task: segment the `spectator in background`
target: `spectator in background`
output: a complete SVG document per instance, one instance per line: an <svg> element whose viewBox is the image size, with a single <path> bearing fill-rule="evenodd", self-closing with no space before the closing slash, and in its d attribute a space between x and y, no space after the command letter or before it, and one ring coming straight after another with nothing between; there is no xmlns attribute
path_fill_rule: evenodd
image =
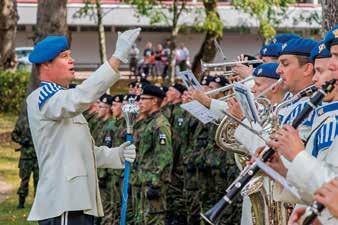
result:
<svg viewBox="0 0 338 225"><path fill-rule="evenodd" d="M190 55L189 50L185 47L184 43L181 43L179 47L179 48L176 49L176 64L178 67L178 71L183 71L189 68L190 68L190 63L189 59Z"/></svg>
<svg viewBox="0 0 338 225"><path fill-rule="evenodd" d="M166 59L164 55L163 48L162 44L158 44L156 49L155 52L155 73L157 77L158 80L160 78L158 77L163 77L163 73L164 73L165 66L164 62Z"/></svg>
<svg viewBox="0 0 338 225"><path fill-rule="evenodd" d="M142 73L142 77L146 77L152 73L152 69L154 62L154 52L152 47L152 43L151 42L147 42L146 46L143 53L143 60Z"/></svg>
<svg viewBox="0 0 338 225"><path fill-rule="evenodd" d="M166 41L164 45L163 51L163 55L162 60L164 64L163 79L167 76L168 76L168 70L171 58L171 45L172 43L170 38L166 39Z"/></svg>
<svg viewBox="0 0 338 225"><path fill-rule="evenodd" d="M131 75L136 75L137 65L140 51L137 47L136 44L133 44L132 47L129 52L129 69L131 73L130 74L129 80L130 78L131 80Z"/></svg>

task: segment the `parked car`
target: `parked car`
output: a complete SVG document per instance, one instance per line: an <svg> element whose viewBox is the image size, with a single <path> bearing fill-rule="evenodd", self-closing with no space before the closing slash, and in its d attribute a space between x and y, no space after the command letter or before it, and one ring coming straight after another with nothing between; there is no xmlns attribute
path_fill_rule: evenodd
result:
<svg viewBox="0 0 338 225"><path fill-rule="evenodd" d="M33 49L33 47L17 47L15 50L18 63L18 69L30 70L32 65L30 61L28 59L29 55Z"/></svg>

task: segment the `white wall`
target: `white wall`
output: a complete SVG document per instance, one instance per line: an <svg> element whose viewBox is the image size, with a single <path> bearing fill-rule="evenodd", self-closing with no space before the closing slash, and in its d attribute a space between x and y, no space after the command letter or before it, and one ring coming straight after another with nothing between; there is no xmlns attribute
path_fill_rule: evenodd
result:
<svg viewBox="0 0 338 225"><path fill-rule="evenodd" d="M235 57L241 53L246 53L254 55L258 52L262 42L256 34L252 34L224 33L224 37L220 44L229 61L237 58ZM99 63L98 45L97 34L96 32L89 31L87 32L72 32L72 40L71 45L73 56L78 63ZM188 48L190 50L191 58L192 59L199 49L204 38L204 35L199 33L192 33L190 34L185 34L179 35L177 43L183 42ZM140 40L136 42L142 53L142 51L147 41L153 42L153 47L155 47L157 43L162 43L171 35L167 32L142 32L140 36ZM31 38L33 34L30 32L26 32L18 31L16 45L17 47L32 46ZM114 32L106 32L107 57L109 57L112 53L115 45L117 34ZM219 53L215 62L222 59Z"/></svg>

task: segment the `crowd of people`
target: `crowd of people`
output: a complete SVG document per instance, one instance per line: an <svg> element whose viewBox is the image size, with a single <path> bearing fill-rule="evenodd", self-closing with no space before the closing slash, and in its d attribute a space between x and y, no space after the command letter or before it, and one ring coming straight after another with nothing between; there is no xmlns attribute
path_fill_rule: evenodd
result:
<svg viewBox="0 0 338 225"><path fill-rule="evenodd" d="M27 98L28 115L33 141L22 144L20 163L21 169L25 158L25 149L36 149L35 163L39 164L40 180L37 185L37 193L29 219L36 220L43 225L67 219L72 224L119 224L120 218L124 172L115 168L123 168L125 160L132 162L126 224L187 225L207 223L199 215L208 211L222 198L230 203L222 212L214 223L225 225L302 224L301 220L316 209L309 207L315 201L323 205L324 211L318 214L313 224L333 225L338 223L337 142L338 86L329 92L319 106L309 103L310 94L318 94L321 87L328 81L338 79L338 25L325 34L325 38L319 42L292 34L279 34L259 49L260 64L253 67L239 62L232 66L231 73L235 78L207 72L200 81L203 90L188 90L178 78L173 85L167 87L154 83L145 77L129 82L129 93L120 93L113 96L104 93L118 78L117 72L120 62L126 62L132 51L136 52L134 42L140 31L136 29L127 31L118 39L114 55L85 81L73 88L69 87L73 72L73 60L66 40L62 38L41 41L35 48L30 59L33 63L38 64L42 82L39 88ZM245 80L250 77L252 81L243 83L250 88L255 98L264 97L278 121L279 126L266 130L262 123L246 118L238 99L231 95L231 91L219 91L207 96L206 92L226 86L233 82ZM204 124L180 106L194 99L216 114L218 122L228 118L227 113L241 122L235 125L233 136L241 146L246 157L243 163L233 149L224 149L216 144L215 137L218 123ZM229 199L226 195L230 188L244 188L234 180L248 171L242 168L256 164L251 156L260 157L268 146L276 151L266 163L297 189L298 197L282 184L262 173L255 176L240 197ZM128 103L136 104L140 110L134 122L134 143L125 142L127 125L121 108ZM163 65L156 64L156 53L149 42L144 52L144 65L153 55L155 71L165 71ZM302 114L303 109L311 105L315 107L310 115L296 128L289 125ZM19 191L19 207L23 207L24 198L27 194L23 181ZM42 52L50 42L54 43L54 49ZM257 201L257 193L261 194L263 201ZM60 70L67 75L60 78ZM158 45L157 51L162 51L162 46ZM255 132L246 129L251 126ZM245 61L242 55L238 59ZM78 223L80 217L84 222ZM23 135L17 132L16 137Z"/></svg>
<svg viewBox="0 0 338 225"><path fill-rule="evenodd" d="M143 55L140 57L140 52L135 43L132 47L129 53L129 68L131 75L136 76L140 78L163 80L169 78L171 59L175 60L175 73L190 68L190 54L188 48L182 43L174 50L174 54L172 54L172 44L169 38L164 44L158 43L154 48L152 42L147 42L145 47L143 51Z"/></svg>

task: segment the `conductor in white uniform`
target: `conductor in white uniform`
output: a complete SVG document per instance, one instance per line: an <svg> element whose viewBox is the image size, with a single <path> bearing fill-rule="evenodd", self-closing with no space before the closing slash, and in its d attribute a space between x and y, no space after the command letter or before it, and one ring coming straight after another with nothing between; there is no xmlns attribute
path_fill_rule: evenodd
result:
<svg viewBox="0 0 338 225"><path fill-rule="evenodd" d="M68 85L74 78L74 61L71 55L67 38L63 36L48 36L37 44L28 59L37 66L41 82L39 87L28 96L27 101L28 118L39 165L40 179L38 184L34 201L28 220L39 221L39 225L57 225L61 224L78 225L93 225L95 217L103 216L103 212L98 185L97 168L101 167L123 169L125 160L133 162L136 156L135 147L127 142L118 147L110 148L103 146L97 147L92 139L87 122L81 113L85 110L114 84L120 77L118 71L121 61L126 63L130 49L140 32L140 28L119 33L114 54L111 58L102 65L86 80L81 84L72 89L68 89Z"/></svg>

